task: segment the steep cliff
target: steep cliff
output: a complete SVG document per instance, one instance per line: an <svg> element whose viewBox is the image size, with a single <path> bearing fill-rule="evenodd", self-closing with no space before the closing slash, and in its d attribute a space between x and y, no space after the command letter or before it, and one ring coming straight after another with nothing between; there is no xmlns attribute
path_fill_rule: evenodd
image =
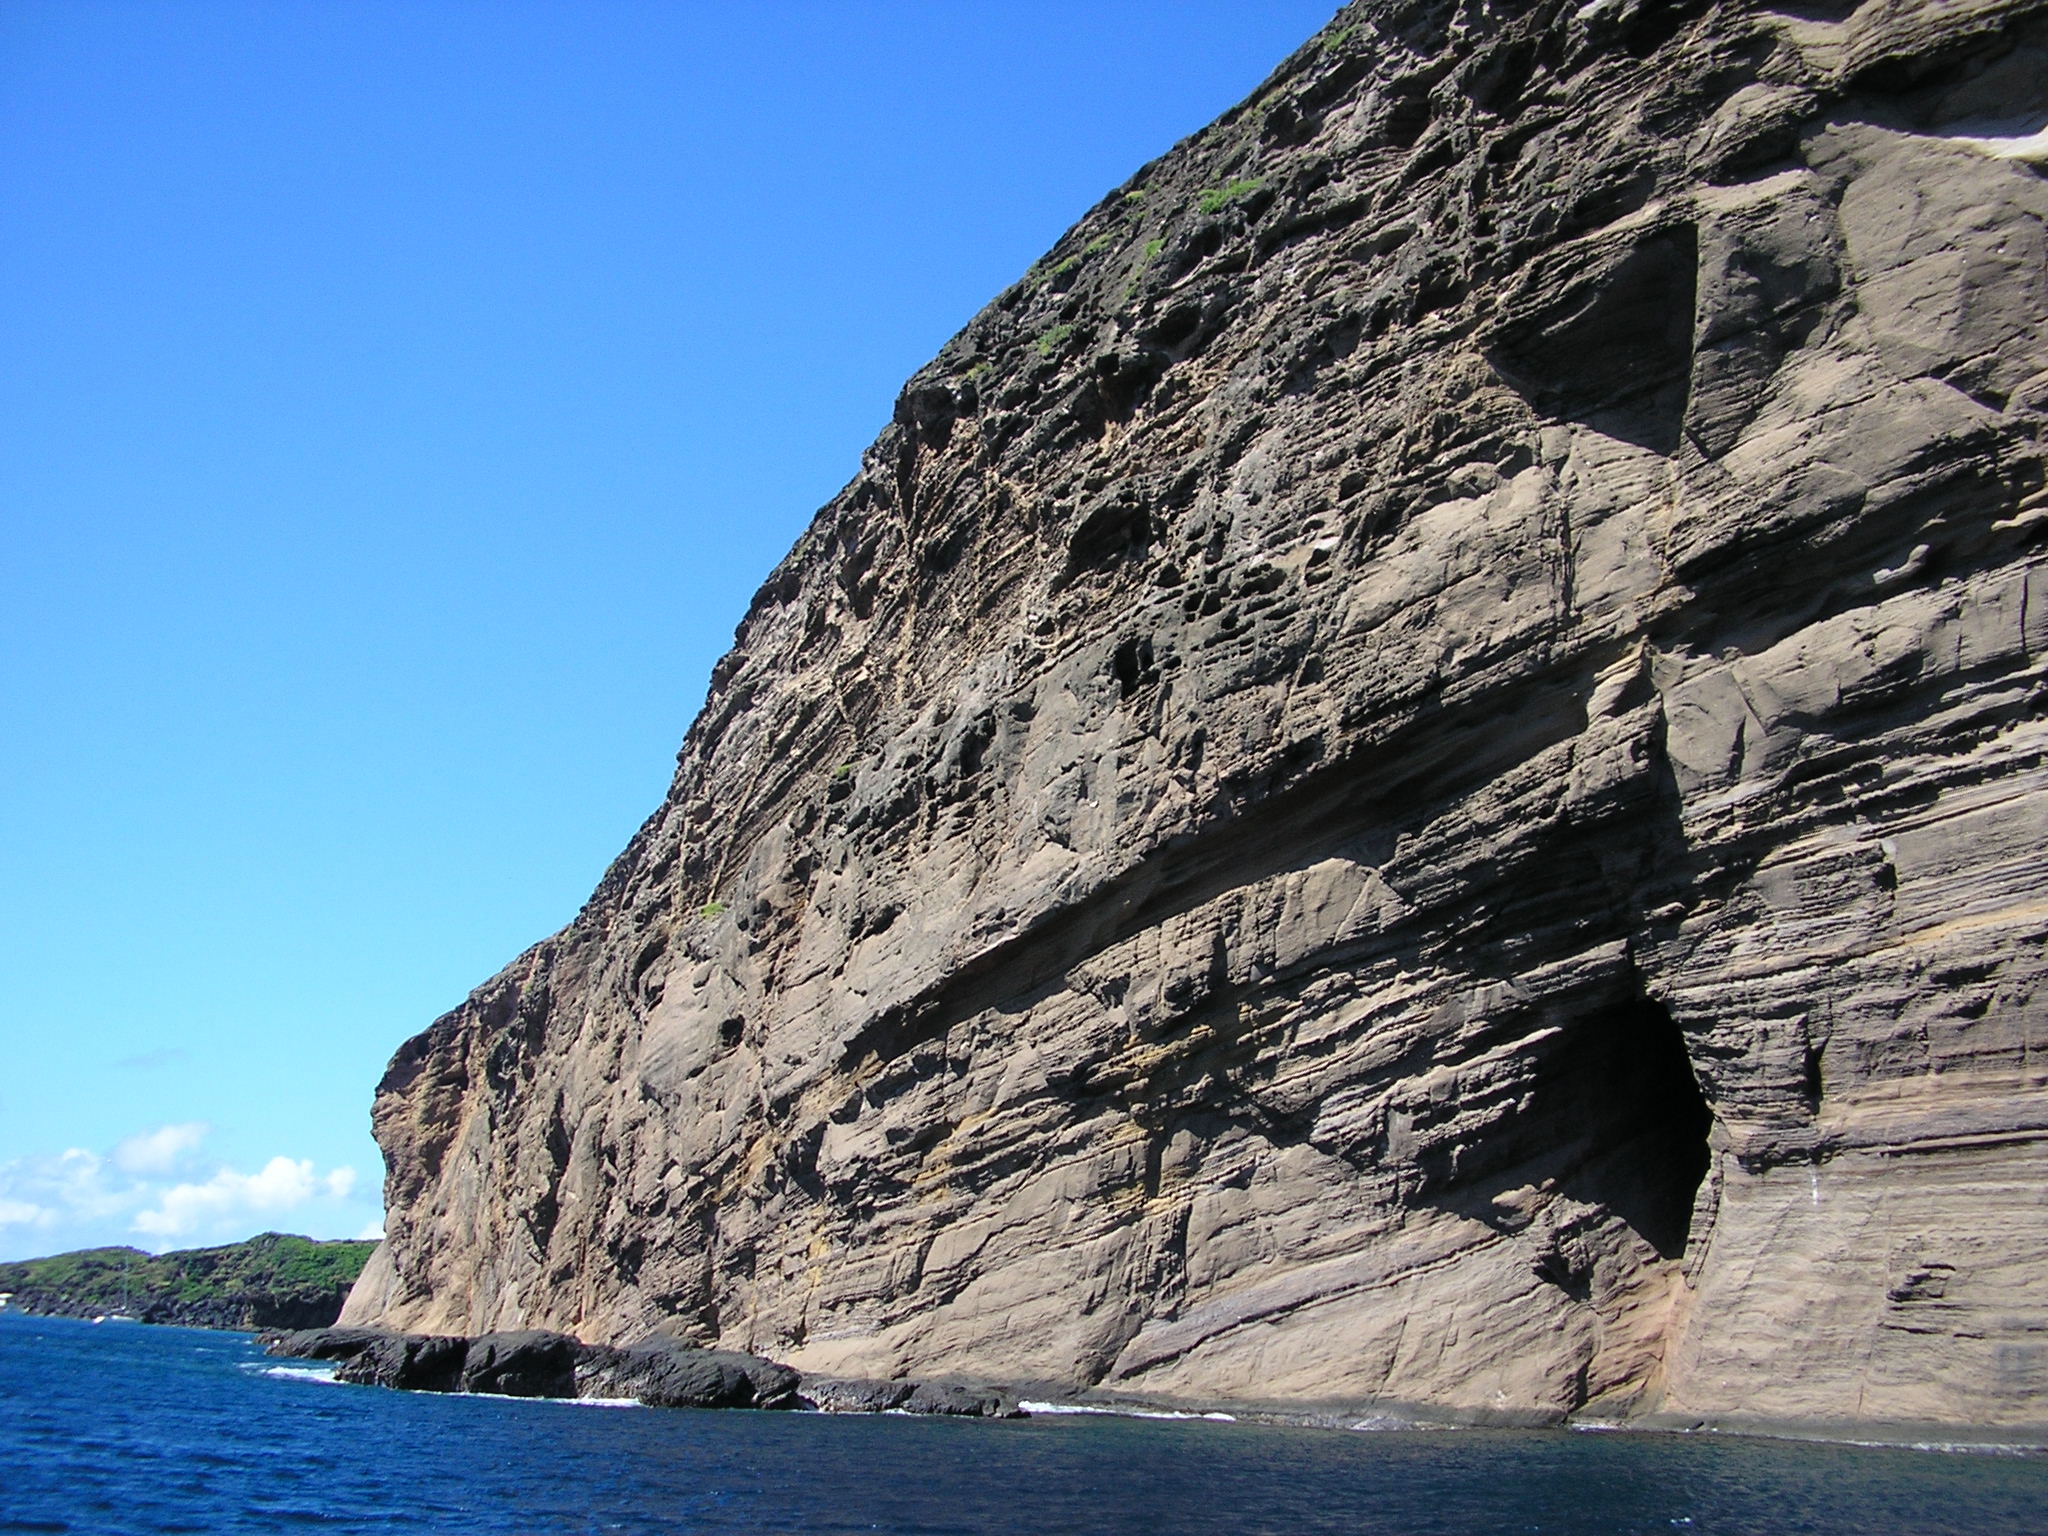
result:
<svg viewBox="0 0 2048 1536"><path fill-rule="evenodd" d="M672 789L577 918L399 1051L375 1099L391 1225L345 1320L461 1332L546 1326L609 1342L661 1331L849 1374L967 1373L1177 1396L2019 1424L2048 1420L2048 721L2048 493L2047 2L1876 0L1863 4L1358 0L1237 109L1116 189L910 381L882 438L759 593L684 745Z"/></svg>

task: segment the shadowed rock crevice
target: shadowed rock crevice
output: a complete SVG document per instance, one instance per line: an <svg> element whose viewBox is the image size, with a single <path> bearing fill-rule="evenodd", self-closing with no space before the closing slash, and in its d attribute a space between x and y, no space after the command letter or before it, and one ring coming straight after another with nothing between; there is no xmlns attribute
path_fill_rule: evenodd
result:
<svg viewBox="0 0 2048 1536"><path fill-rule="evenodd" d="M1503 1198L1532 1189L1617 1216L1664 1259L1679 1259L1686 1251L1696 1195L1709 1165L1708 1138L1712 1117L1674 1020L1663 1005L1636 995L1551 1016L1537 1014L1517 1053L1518 1069L1499 1114L1445 1135L1439 1130L1469 1111L1468 1098L1444 1099L1439 1118L1410 1110L1389 1153L1412 1160L1419 1179L1412 1197L1485 1221L1505 1232L1519 1231L1529 1221L1526 1197Z"/></svg>
<svg viewBox="0 0 2048 1536"><path fill-rule="evenodd" d="M1694 336L1698 241L1691 224L1678 224L1654 230L1620 247L1566 252L1551 270L1538 273L1489 340L1486 354L1496 370L1542 413L1579 421L1620 439L1668 455L1676 449L1685 415Z"/></svg>

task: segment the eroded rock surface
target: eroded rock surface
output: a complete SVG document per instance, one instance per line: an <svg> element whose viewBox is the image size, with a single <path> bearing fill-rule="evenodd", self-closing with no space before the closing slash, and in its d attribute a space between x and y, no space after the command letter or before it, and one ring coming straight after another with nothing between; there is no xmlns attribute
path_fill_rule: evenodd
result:
<svg viewBox="0 0 2048 1536"><path fill-rule="evenodd" d="M656 1339L620 1349L586 1349L577 1371L578 1396L633 1399L649 1406L666 1407L782 1409L797 1406L798 1373L791 1368L747 1354L694 1348Z"/></svg>
<svg viewBox="0 0 2048 1536"><path fill-rule="evenodd" d="M908 384L881 439L758 595L684 745L672 790L576 918L399 1051L376 1097L390 1227L343 1320L449 1333L543 1326L610 1343L663 1333L788 1360L810 1375L1052 1381L1167 1397L2027 1424L2048 1419L2048 1127L2042 991L2048 918L2048 512L2041 436L2048 423L2048 8L2034 0L1869 0L1869 4L1359 3L1282 65L1255 97L1115 190Z"/></svg>

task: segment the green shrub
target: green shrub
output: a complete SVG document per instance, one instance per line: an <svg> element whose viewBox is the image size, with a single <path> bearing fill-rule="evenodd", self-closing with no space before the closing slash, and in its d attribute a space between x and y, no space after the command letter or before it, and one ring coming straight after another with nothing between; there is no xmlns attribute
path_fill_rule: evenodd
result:
<svg viewBox="0 0 2048 1536"><path fill-rule="evenodd" d="M1079 263L1079 257L1071 255L1056 262L1044 258L1033 265L1023 281L1034 290L1069 271Z"/></svg>
<svg viewBox="0 0 2048 1536"><path fill-rule="evenodd" d="M700 918L707 921L712 921L723 915L728 909L728 903L718 899L712 899L705 902L699 909Z"/></svg>
<svg viewBox="0 0 2048 1536"><path fill-rule="evenodd" d="M1069 323L1062 323L1052 327L1035 340L1034 347L1040 357L1049 358L1064 345L1075 330L1075 326Z"/></svg>
<svg viewBox="0 0 2048 1536"><path fill-rule="evenodd" d="M1265 178L1236 178L1222 187L1207 189L1201 193L1197 203L1202 213L1212 215L1220 212L1232 203L1257 191L1265 185Z"/></svg>

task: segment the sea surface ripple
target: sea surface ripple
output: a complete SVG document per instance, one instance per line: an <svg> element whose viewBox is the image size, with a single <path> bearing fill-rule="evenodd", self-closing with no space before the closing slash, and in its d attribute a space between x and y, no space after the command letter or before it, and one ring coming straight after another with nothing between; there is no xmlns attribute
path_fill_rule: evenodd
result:
<svg viewBox="0 0 2048 1536"><path fill-rule="evenodd" d="M2048 1459L1961 1454L1722 1437L1476 1431L1351 1433L1242 1424L1069 1415L1003 1423L896 1417L604 1409L588 1405L404 1393L332 1384L313 1371L266 1360L247 1335L0 1315L0 1532L169 1532L836 1533L1206 1536L1473 1536L1477 1533L1541 1533L1545 1536L1729 1536L2048 1533Z"/></svg>

